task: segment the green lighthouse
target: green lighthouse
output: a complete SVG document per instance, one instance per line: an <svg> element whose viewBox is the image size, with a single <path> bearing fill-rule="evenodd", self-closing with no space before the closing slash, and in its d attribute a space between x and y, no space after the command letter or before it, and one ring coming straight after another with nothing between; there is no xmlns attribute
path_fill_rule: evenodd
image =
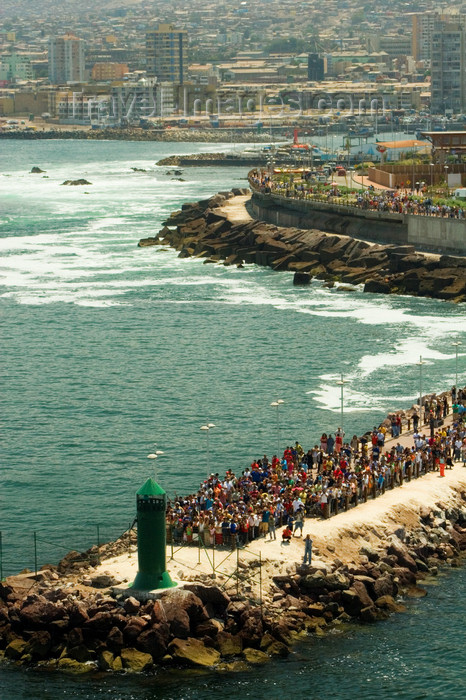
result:
<svg viewBox="0 0 466 700"><path fill-rule="evenodd" d="M133 589L146 591L176 586L166 569L166 492L150 477L137 493L137 533L138 555L138 573L132 585Z"/></svg>

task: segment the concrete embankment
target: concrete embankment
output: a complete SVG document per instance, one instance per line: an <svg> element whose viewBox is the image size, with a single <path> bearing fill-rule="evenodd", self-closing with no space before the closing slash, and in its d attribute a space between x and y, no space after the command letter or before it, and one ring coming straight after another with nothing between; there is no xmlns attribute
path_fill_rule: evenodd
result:
<svg viewBox="0 0 466 700"><path fill-rule="evenodd" d="M255 219L247 190L238 189L231 192L223 192L200 202L184 204L181 211L174 212L158 235L139 241L140 247L168 244L177 249L180 257L203 257L209 262L223 262L226 266L253 263L270 267L278 271L288 270L295 273L295 284L309 284L312 277L325 280L330 285L337 281L353 285L364 284L365 292L410 294L460 302L466 300L466 258L459 256L418 254L413 245L377 244L346 235L329 233L319 230L279 226ZM243 215L232 220L226 202L231 208L231 200L239 195ZM322 226L330 221L326 217Z"/></svg>
<svg viewBox="0 0 466 700"><path fill-rule="evenodd" d="M325 201L295 199L273 194L266 194L254 191L251 199L250 208L255 218L284 227L294 226L305 229L317 229L340 234L344 234L370 241L415 246L416 250L447 254L466 255L466 220L451 218L433 217L368 210Z"/></svg>

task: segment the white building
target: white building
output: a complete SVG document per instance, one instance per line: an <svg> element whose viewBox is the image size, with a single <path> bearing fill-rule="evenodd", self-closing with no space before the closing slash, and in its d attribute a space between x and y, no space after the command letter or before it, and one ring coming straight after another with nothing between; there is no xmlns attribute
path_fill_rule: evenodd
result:
<svg viewBox="0 0 466 700"><path fill-rule="evenodd" d="M49 42L48 60L49 66L49 79L52 84L65 84L75 82L84 82L85 78L85 68L84 41L71 34L67 34L60 37L50 37Z"/></svg>

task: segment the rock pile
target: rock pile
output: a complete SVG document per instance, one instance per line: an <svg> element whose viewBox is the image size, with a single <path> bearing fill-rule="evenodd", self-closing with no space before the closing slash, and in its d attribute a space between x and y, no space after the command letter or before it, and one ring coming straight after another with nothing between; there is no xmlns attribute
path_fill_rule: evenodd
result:
<svg viewBox="0 0 466 700"><path fill-rule="evenodd" d="M168 244L177 249L180 257L203 257L208 262L222 262L226 265L256 264L270 267L278 271L286 270L295 272L295 284L308 284L313 276L331 283L337 281L353 285L364 284L364 292L407 294L432 297L457 302L466 301L466 258L445 255L437 257L415 253L414 246L373 244L346 236L327 233L321 231L279 227L255 220L234 225L218 207L237 194L244 194L249 190L237 189L230 192L222 192L206 200L184 204L181 210L173 213L165 223L164 227L156 236L140 240L139 246Z"/></svg>
<svg viewBox="0 0 466 700"><path fill-rule="evenodd" d="M420 508L417 526L408 532L402 526L392 533L376 532L378 545L363 544L356 561L347 565L331 554L336 549L328 544L329 561L320 560L311 565L289 567L286 574L271 575L270 580L265 580L262 601L237 593L234 584L229 594L216 585L194 580L162 594L158 599L141 602L135 598L111 594L111 590L97 591L81 584L79 577L66 581L51 568L42 569L37 575L24 574L6 579L0 586L0 652L8 661L74 673L87 673L94 670L146 672L161 664L216 668L230 670L288 655L293 641L304 634L322 635L327 626L357 620L371 622L405 610L398 596L402 593L417 598L427 592L416 584L424 576L436 574L442 565L459 566L461 553L466 551L466 511L463 504L466 494L461 494L461 505L453 507Z"/></svg>

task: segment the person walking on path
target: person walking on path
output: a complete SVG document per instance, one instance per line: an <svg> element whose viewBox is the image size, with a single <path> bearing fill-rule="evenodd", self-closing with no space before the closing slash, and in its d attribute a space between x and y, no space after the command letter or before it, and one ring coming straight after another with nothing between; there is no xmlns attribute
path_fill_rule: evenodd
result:
<svg viewBox="0 0 466 700"><path fill-rule="evenodd" d="M310 565L312 560L312 544L313 542L309 534L308 533L304 539L304 553L303 564L307 564L306 563Z"/></svg>

